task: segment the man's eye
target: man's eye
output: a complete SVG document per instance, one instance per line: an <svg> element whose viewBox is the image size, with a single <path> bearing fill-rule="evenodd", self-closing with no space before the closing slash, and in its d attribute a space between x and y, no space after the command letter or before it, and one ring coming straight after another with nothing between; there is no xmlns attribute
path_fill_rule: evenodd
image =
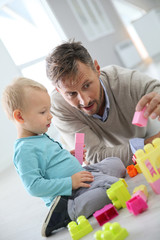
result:
<svg viewBox="0 0 160 240"><path fill-rule="evenodd" d="M45 111L41 112L39 113L41 114L45 114Z"/></svg>
<svg viewBox="0 0 160 240"><path fill-rule="evenodd" d="M91 85L88 83L84 85L84 89L86 89Z"/></svg>
<svg viewBox="0 0 160 240"><path fill-rule="evenodd" d="M71 97L76 96L76 92L71 92L67 94L70 96Z"/></svg>

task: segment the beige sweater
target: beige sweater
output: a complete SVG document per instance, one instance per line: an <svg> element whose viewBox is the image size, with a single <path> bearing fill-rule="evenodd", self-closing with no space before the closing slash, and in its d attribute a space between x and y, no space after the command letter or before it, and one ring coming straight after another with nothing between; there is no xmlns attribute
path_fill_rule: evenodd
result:
<svg viewBox="0 0 160 240"><path fill-rule="evenodd" d="M72 149L74 149L75 140L75 132L81 132L85 133L85 143L87 151L86 160L92 163L98 162L107 157L114 156L119 157L124 162L125 166L132 164L132 154L129 143L129 139L134 138L145 138L148 136L148 132L147 128L141 128L131 124L136 105L142 96L150 92L155 91L160 93L160 82L136 71L130 70L117 66L106 66L101 72L101 78L107 91L110 103L110 107L109 116L106 122L96 119L91 116L87 116L78 110L69 105L57 91L53 91L52 96L53 125L54 123L65 141L70 147Z"/></svg>

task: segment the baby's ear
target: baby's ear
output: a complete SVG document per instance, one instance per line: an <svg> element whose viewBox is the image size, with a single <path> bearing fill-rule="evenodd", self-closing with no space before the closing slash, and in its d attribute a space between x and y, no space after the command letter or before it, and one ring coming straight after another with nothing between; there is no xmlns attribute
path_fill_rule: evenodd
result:
<svg viewBox="0 0 160 240"><path fill-rule="evenodd" d="M22 112L18 109L17 109L16 110L15 109L13 113L13 117L17 122L21 123L24 123L24 120L22 116Z"/></svg>

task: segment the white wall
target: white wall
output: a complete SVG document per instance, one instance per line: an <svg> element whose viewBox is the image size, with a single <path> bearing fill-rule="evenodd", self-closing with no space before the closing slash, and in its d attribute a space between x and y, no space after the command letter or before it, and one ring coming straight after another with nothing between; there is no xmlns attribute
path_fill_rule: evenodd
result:
<svg viewBox="0 0 160 240"><path fill-rule="evenodd" d="M86 48L87 48L93 59L97 59L101 67L112 64L123 65L121 61L118 57L115 50L115 45L120 42L124 40L129 38L129 36L114 6L113 5L111 0L99 0L101 3L106 13L112 24L115 31L113 33L95 40L91 41L88 40L84 34L84 33L73 13L67 1L65 0L47 0L47 2L51 9L53 13L56 17L63 30L68 38L68 39L72 39L73 38L77 41L81 41Z"/></svg>
<svg viewBox="0 0 160 240"><path fill-rule="evenodd" d="M13 148L14 142L16 138L16 130L14 124L10 121L7 118L2 108L2 106L0 103L0 172L8 167L12 162ZM4 89L6 85L8 85L13 78L18 76L21 75L20 71L19 71L9 55L3 44L1 40L0 41L0 96L2 96L3 89Z"/></svg>

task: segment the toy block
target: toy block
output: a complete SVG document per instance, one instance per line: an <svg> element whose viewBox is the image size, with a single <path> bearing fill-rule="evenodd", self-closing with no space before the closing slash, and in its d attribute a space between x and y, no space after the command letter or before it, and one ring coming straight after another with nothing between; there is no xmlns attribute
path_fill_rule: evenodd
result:
<svg viewBox="0 0 160 240"><path fill-rule="evenodd" d="M67 226L68 229L73 240L78 240L86 235L92 231L93 231L93 229L89 222L86 218L85 216L79 216L77 219L77 224L75 221L71 221Z"/></svg>
<svg viewBox="0 0 160 240"><path fill-rule="evenodd" d="M132 164L128 166L127 167L127 172L130 177L133 177L137 175L138 174L137 170L133 164Z"/></svg>
<svg viewBox="0 0 160 240"><path fill-rule="evenodd" d="M111 185L111 186L106 192L109 198L112 201L113 205L118 209L127 207L126 206L126 201L128 201L131 197L131 196L128 190L126 185L128 184L124 183L126 181L120 179L120 180Z"/></svg>
<svg viewBox="0 0 160 240"><path fill-rule="evenodd" d="M139 166L146 179L149 183L152 188L152 189L156 194L160 194L160 138L157 138L152 141L152 144L147 144L144 146L144 150L140 149L136 151L135 156L136 154L136 159Z"/></svg>
<svg viewBox="0 0 160 240"><path fill-rule="evenodd" d="M134 195L136 196L133 196L130 200L126 202L127 208L129 211L130 212L134 214L134 215L138 215L139 214L146 210L148 207L148 206L145 200L139 195Z"/></svg>
<svg viewBox="0 0 160 240"><path fill-rule="evenodd" d="M139 196L145 201L147 202L147 196L143 193L145 192L139 190L135 192L132 196L133 199L133 197L138 195Z"/></svg>
<svg viewBox="0 0 160 240"><path fill-rule="evenodd" d="M142 172L138 164L136 164L135 167L136 168L138 173L142 173Z"/></svg>
<svg viewBox="0 0 160 240"><path fill-rule="evenodd" d="M75 156L78 160L80 163L81 165L83 162L83 155L84 141L84 133L76 133L75 136Z"/></svg>
<svg viewBox="0 0 160 240"><path fill-rule="evenodd" d="M122 228L118 222L113 222L115 223L107 223L103 225L102 230L97 231L94 235L94 239L97 240L123 240L129 235L127 230L124 228Z"/></svg>
<svg viewBox="0 0 160 240"><path fill-rule="evenodd" d="M112 204L109 204L107 205L103 208L95 212L93 215L96 219L100 226L101 226L118 215L119 215L116 209Z"/></svg>
<svg viewBox="0 0 160 240"><path fill-rule="evenodd" d="M147 187L144 185L142 184L134 188L133 193L133 194L137 192L138 191L142 191L148 199L148 194Z"/></svg>
<svg viewBox="0 0 160 240"><path fill-rule="evenodd" d="M137 111L135 112L133 117L132 124L136 125L140 127L145 127L147 124L148 119L144 117L144 112L146 108L145 106L142 111Z"/></svg>

